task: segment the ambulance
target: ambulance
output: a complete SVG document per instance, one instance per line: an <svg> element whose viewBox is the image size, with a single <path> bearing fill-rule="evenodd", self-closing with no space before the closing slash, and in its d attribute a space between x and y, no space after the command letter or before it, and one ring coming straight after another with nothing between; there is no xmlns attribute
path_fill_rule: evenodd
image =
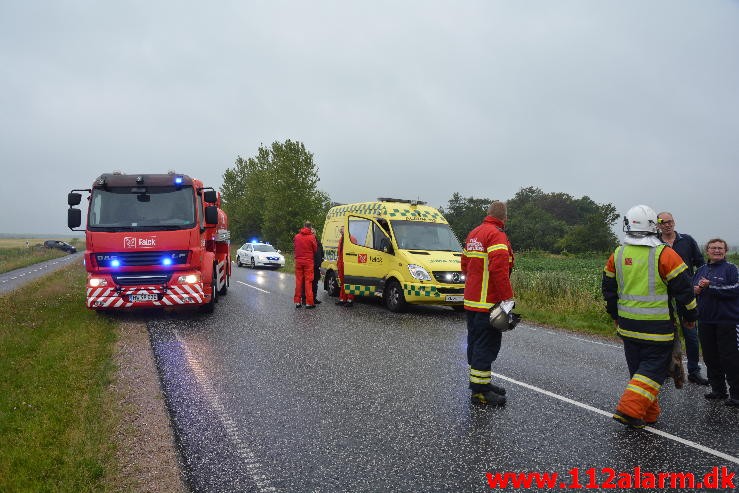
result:
<svg viewBox="0 0 739 493"><path fill-rule="evenodd" d="M380 198L376 201L339 205L330 209L324 225L322 239L325 255L321 267L325 290L332 296L337 296L340 290L337 263L338 244L343 226L344 286L345 292L360 296L379 296L390 311L401 312L410 304L444 305L463 311L464 276L461 271L462 247L446 220L440 212L420 201L386 198Z"/></svg>

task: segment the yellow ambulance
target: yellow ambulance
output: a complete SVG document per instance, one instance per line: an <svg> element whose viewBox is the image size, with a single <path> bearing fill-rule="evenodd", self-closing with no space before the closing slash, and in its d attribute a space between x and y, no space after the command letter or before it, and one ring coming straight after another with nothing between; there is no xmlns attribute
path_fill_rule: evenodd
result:
<svg viewBox="0 0 739 493"><path fill-rule="evenodd" d="M388 309L394 312L404 311L408 303L452 306L456 310L463 310L464 277L461 271L462 247L446 220L438 210L428 206L424 202L380 197L376 202L363 202L336 206L330 209L324 225L322 239L325 255L321 267L325 289L332 297L339 294L337 259L338 246L342 226L346 233L343 238L344 276L344 290L358 296L380 296Z"/></svg>

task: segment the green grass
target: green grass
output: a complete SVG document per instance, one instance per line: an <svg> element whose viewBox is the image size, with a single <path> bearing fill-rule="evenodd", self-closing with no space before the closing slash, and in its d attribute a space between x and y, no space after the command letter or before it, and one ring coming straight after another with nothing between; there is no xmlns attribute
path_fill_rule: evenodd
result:
<svg viewBox="0 0 739 493"><path fill-rule="evenodd" d="M112 416L105 396L113 373L112 353L115 340L114 326L111 321L85 308L84 291L85 273L81 266L71 266L0 298L0 313L4 314L0 330L0 491L72 492L105 490L105 475L113 466Z"/></svg>
<svg viewBox="0 0 739 493"><path fill-rule="evenodd" d="M0 247L0 273L4 273L48 260L69 255L61 250L53 249L49 249L42 247L35 247L27 248L23 247L7 248Z"/></svg>
<svg viewBox="0 0 739 493"><path fill-rule="evenodd" d="M607 255L554 255L537 252L525 252L516 255L516 265L512 277L513 288L517 302L517 310L529 321L592 333L610 335L614 334L613 323L605 311L600 287L603 268L607 259Z"/></svg>

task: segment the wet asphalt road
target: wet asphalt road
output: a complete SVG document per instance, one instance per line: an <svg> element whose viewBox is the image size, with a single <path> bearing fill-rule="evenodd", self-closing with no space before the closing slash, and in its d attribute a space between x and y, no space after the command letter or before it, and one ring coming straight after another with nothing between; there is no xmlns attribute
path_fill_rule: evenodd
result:
<svg viewBox="0 0 739 493"><path fill-rule="evenodd" d="M83 253L79 252L54 259L39 263L23 268L0 274L0 295L17 289L27 283L55 271L76 261L82 262Z"/></svg>
<svg viewBox="0 0 739 493"><path fill-rule="evenodd" d="M294 276L277 271L235 268L227 297L222 297L213 315L178 313L153 316L148 326L189 487L194 491L359 492L464 492L489 491L486 472L558 472L558 483L572 483L568 471L580 467L580 482L587 486L586 468L596 468L598 483L607 479L601 468L630 472L637 466L648 472L694 472L700 479L715 466L727 466L729 472L739 473L739 411L702 398L706 388L690 384L678 391L668 382L661 396L663 414L654 432L625 429L609 417L629 377L619 341L602 340L522 324L504 336L503 349L493 368L495 382L508 388L508 404L501 408L479 408L468 401L464 314L445 308L413 308L407 314L391 314L374 299L362 299L352 309L335 306L322 290L323 303L317 310L296 310L292 302Z"/></svg>

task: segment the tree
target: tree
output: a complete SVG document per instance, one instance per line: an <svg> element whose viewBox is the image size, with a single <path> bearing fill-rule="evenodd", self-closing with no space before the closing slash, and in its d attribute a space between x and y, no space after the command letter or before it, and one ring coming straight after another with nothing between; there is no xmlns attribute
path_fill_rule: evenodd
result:
<svg viewBox="0 0 739 493"><path fill-rule="evenodd" d="M464 241L468 233L475 227L480 224L486 213L491 200L484 198L480 199L472 197L467 198L463 198L459 193L455 192L450 199L446 208L439 207L440 212L444 215L460 242Z"/></svg>
<svg viewBox="0 0 739 493"><path fill-rule="evenodd" d="M612 250L617 243L617 239L611 228L619 217L613 204L598 204L586 196L576 199L565 193L546 193L535 187L524 187L513 198L507 201L509 218L505 229L515 250L540 250L555 253L567 252L576 253L592 251L603 252ZM446 209L440 209L459 238L463 240L472 228L478 225L486 213L490 200L486 199L464 198L456 191L450 199Z"/></svg>
<svg viewBox="0 0 739 493"><path fill-rule="evenodd" d="M269 148L261 145L256 156L245 160L238 156L234 168L225 171L222 192L224 209L229 215L231 231L235 237L247 239L255 236L275 244L282 249L290 251L293 247L293 237L307 219L316 225L319 236L331 200L327 194L317 189L319 178L312 154L306 150L304 144L296 141L287 140L283 143L274 142Z"/></svg>

